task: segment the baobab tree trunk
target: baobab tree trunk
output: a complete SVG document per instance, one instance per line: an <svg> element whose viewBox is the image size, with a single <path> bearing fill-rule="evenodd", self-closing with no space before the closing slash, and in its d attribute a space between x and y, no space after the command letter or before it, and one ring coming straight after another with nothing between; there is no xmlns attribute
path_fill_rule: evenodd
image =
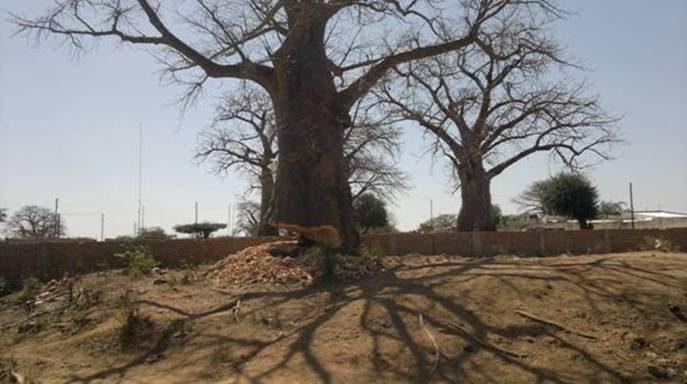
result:
<svg viewBox="0 0 687 384"><path fill-rule="evenodd" d="M272 207L274 192L274 178L271 170L270 170L269 165L262 169L261 180L261 192L260 213L257 235L260 236L278 236L278 229L271 225L270 224L272 213Z"/></svg>
<svg viewBox="0 0 687 384"><path fill-rule="evenodd" d="M584 218L578 218L577 221L578 221L580 230L588 230L592 229L592 228L588 221Z"/></svg>
<svg viewBox="0 0 687 384"><path fill-rule="evenodd" d="M461 190L462 204L458 218L457 227L458 231L495 231L496 227L493 216L490 189L491 180L480 161L476 163L468 163L460 166L459 175L461 183Z"/></svg>
<svg viewBox="0 0 687 384"><path fill-rule="evenodd" d="M274 64L277 75L277 88L273 95L278 127L278 142L279 156L272 224L295 232L309 240L338 248L343 252L356 253L359 243L359 236L353 224L351 192L345 174L343 133L350 120L349 114L338 106L336 89L324 48L325 21L311 20L309 29L301 35L297 46L278 54Z"/></svg>

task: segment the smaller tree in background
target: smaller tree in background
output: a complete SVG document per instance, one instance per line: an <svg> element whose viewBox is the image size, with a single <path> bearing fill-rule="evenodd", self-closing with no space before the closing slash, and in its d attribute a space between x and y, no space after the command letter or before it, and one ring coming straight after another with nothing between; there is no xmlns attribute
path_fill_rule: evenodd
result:
<svg viewBox="0 0 687 384"><path fill-rule="evenodd" d="M260 236L273 235L269 234L261 233L260 229L261 227L261 221L260 221L262 209L261 204L255 201L245 200L238 205L238 216L237 227L234 231L234 234L243 234L247 236Z"/></svg>
<svg viewBox="0 0 687 384"><path fill-rule="evenodd" d="M0 208L0 223L5 221L7 216L6 209L7 208Z"/></svg>
<svg viewBox="0 0 687 384"><path fill-rule="evenodd" d="M503 215L500 219L499 226L499 230L506 231L518 231L527 229L530 225L531 219L531 215L525 213L520 214L509 214Z"/></svg>
<svg viewBox="0 0 687 384"><path fill-rule="evenodd" d="M354 202L354 221L363 233L367 233L372 230L378 229L382 229L389 226L389 214L386 207L386 203L375 195L371 193L364 193L357 198Z"/></svg>
<svg viewBox="0 0 687 384"><path fill-rule="evenodd" d="M7 222L7 232L13 237L20 239L44 239L54 237L58 237L66 233L66 227L64 221L59 218L54 212L47 208L32 205L30 206L24 206L14 213Z"/></svg>
<svg viewBox="0 0 687 384"><path fill-rule="evenodd" d="M523 212L532 215L543 216L548 214L552 214L546 204L547 188L551 186L550 179L546 180L536 181L529 186L517 197L513 199L513 202L518 205Z"/></svg>
<svg viewBox="0 0 687 384"><path fill-rule="evenodd" d="M178 225L174 227L175 231L180 233L192 235L194 237L198 239L207 239L215 232L221 229L226 228L226 224L219 223L201 222L203 223L186 224Z"/></svg>
<svg viewBox="0 0 687 384"><path fill-rule="evenodd" d="M581 229L592 229L588 221L597 217L599 213L598 198L598 192L587 177L578 173L561 173L547 180L548 185L544 189L544 206L554 214L574 219L578 221Z"/></svg>
<svg viewBox="0 0 687 384"><path fill-rule="evenodd" d="M458 215L454 214L442 214L420 224L418 231L422 233L436 233L457 231ZM500 225L503 221L505 216L504 216L500 207L495 204L491 204L491 214L494 221L495 225Z"/></svg>
<svg viewBox="0 0 687 384"><path fill-rule="evenodd" d="M424 233L445 232L449 232L456 231L457 225L457 215L453 214L442 214L435 217L420 224L418 231Z"/></svg>
<svg viewBox="0 0 687 384"><path fill-rule="evenodd" d="M602 217L620 216L623 213L626 203L624 202L602 201L599 205L599 215Z"/></svg>
<svg viewBox="0 0 687 384"><path fill-rule="evenodd" d="M502 211L499 205L495 204L492 204L491 207L492 216L494 223L497 227L501 225L504 219L504 216Z"/></svg>
<svg viewBox="0 0 687 384"><path fill-rule="evenodd" d="M143 228L135 239L140 240L166 240L172 238L172 236L167 234L163 228L159 227L152 227L148 228Z"/></svg>

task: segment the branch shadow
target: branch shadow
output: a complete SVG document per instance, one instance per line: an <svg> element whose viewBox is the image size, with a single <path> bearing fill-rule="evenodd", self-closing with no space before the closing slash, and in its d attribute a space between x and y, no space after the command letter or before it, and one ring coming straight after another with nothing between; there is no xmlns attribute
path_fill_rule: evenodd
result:
<svg viewBox="0 0 687 384"><path fill-rule="evenodd" d="M505 369L516 370L529 378L527 382L544 383L573 383L583 381L629 383L642 380L636 375L613 368L597 353L592 352L588 341L579 340L542 325L517 319L510 313L502 315L510 321L505 325L499 325L463 304L469 297L457 298L446 290L458 288L476 279L495 279L502 288L511 291L520 302L532 293L527 290L528 285L536 283L562 284L579 290L592 310L601 311L596 304L603 301L621 302L639 311L652 310L650 302L657 298L640 301L626 285L626 278L660 285L668 290L687 289L685 281L673 275L643 269L617 259L601 258L590 263L541 264L513 262L491 259L455 263L447 262L415 266L405 266L384 272L364 280L276 292L252 291L230 298L222 305L200 312L193 313L169 304L141 299L139 304L173 312L189 323L231 311L238 301L257 303L244 316L302 300L325 296L310 313L308 320L271 340L244 338L228 335L205 333L206 342L192 347L197 349L239 346L250 350L241 361L251 361L276 345L285 346L285 351L254 373L246 373L240 363L233 366L236 376L249 383L264 383L288 369L300 358L319 383L340 382L318 347L318 343L336 343L332 340L319 340L318 332L322 332L353 305L363 306L357 324L370 344L366 357L356 356L351 361L362 360L370 365L369 378L403 382L460 382L469 376L473 381L501 383L505 379L483 361L496 361ZM584 362L590 371L583 373L559 372L527 357L516 357L505 353L500 344L522 346L522 339L536 339L544 337L554 340L557 346ZM164 352L163 334L159 342L147 352L125 364L82 377L73 377L72 382L86 383L110 377L123 378L129 370L144 363L149 356ZM428 332L434 331L441 334L441 351L435 350L423 332L418 319L419 314L425 319ZM611 274L614 278L595 278L587 276L593 272ZM211 365L206 361L198 360L185 363ZM445 319L461 326L459 328L447 326Z"/></svg>

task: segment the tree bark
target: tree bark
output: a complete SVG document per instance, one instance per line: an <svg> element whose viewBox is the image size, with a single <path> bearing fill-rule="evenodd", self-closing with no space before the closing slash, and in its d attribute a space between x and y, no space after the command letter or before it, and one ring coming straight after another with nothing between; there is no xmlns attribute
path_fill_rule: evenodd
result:
<svg viewBox="0 0 687 384"><path fill-rule="evenodd" d="M592 229L591 225L589 223L586 219L582 218L578 218L577 221L578 221L580 230L588 230Z"/></svg>
<svg viewBox="0 0 687 384"><path fill-rule="evenodd" d="M493 216L490 189L491 180L480 161L479 162L471 163L467 162L459 167L459 176L461 183L461 190L462 204L458 218L457 227L458 231L495 231L496 227Z"/></svg>
<svg viewBox="0 0 687 384"><path fill-rule="evenodd" d="M272 213L272 209L274 193L274 177L270 169L268 164L267 166L263 168L261 176L261 191L260 214L258 226L257 236L278 236L278 229L270 224Z"/></svg>
<svg viewBox="0 0 687 384"><path fill-rule="evenodd" d="M325 54L324 43L326 20L315 19L309 20L309 27L304 30L294 48L285 52L278 52L274 65L277 76L277 89L273 95L278 127L278 140L279 156L272 224L278 227L293 231L310 240L351 253L357 252L360 238L353 224L351 191L345 175L344 152L343 146L345 129L350 122L348 111L342 111L339 105L334 80L329 70L329 62Z"/></svg>

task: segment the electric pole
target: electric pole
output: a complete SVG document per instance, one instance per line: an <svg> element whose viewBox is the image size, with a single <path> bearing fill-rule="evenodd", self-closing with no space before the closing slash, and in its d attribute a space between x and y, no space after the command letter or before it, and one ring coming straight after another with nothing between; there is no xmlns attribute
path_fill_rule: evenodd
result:
<svg viewBox="0 0 687 384"><path fill-rule="evenodd" d="M198 222L198 203L196 200L195 205L195 224L199 223Z"/></svg>
<svg viewBox="0 0 687 384"><path fill-rule="evenodd" d="M232 234L231 225L231 203L229 203L229 207L227 210L227 231L229 236L233 235Z"/></svg>
<svg viewBox="0 0 687 384"><path fill-rule="evenodd" d="M630 201L631 221L631 227L634 231L635 227L634 209L633 194L633 185L631 181L629 185Z"/></svg>
<svg viewBox="0 0 687 384"><path fill-rule="evenodd" d="M55 198L54 218L54 237L58 237L58 239L60 235L59 224L60 226L59 219L58 209L59 207L59 198Z"/></svg>
<svg viewBox="0 0 687 384"><path fill-rule="evenodd" d="M142 167L143 145L142 146L143 138L143 128L142 123L139 127L139 148L138 171L138 200L137 221L136 232L135 234L136 236L142 227Z"/></svg>
<svg viewBox="0 0 687 384"><path fill-rule="evenodd" d="M434 200L430 199L430 225L432 229L432 231L434 230L433 213L433 201Z"/></svg>
<svg viewBox="0 0 687 384"><path fill-rule="evenodd" d="M101 228L100 235L101 241L104 241L104 231L105 219L105 215L103 212L101 215Z"/></svg>

